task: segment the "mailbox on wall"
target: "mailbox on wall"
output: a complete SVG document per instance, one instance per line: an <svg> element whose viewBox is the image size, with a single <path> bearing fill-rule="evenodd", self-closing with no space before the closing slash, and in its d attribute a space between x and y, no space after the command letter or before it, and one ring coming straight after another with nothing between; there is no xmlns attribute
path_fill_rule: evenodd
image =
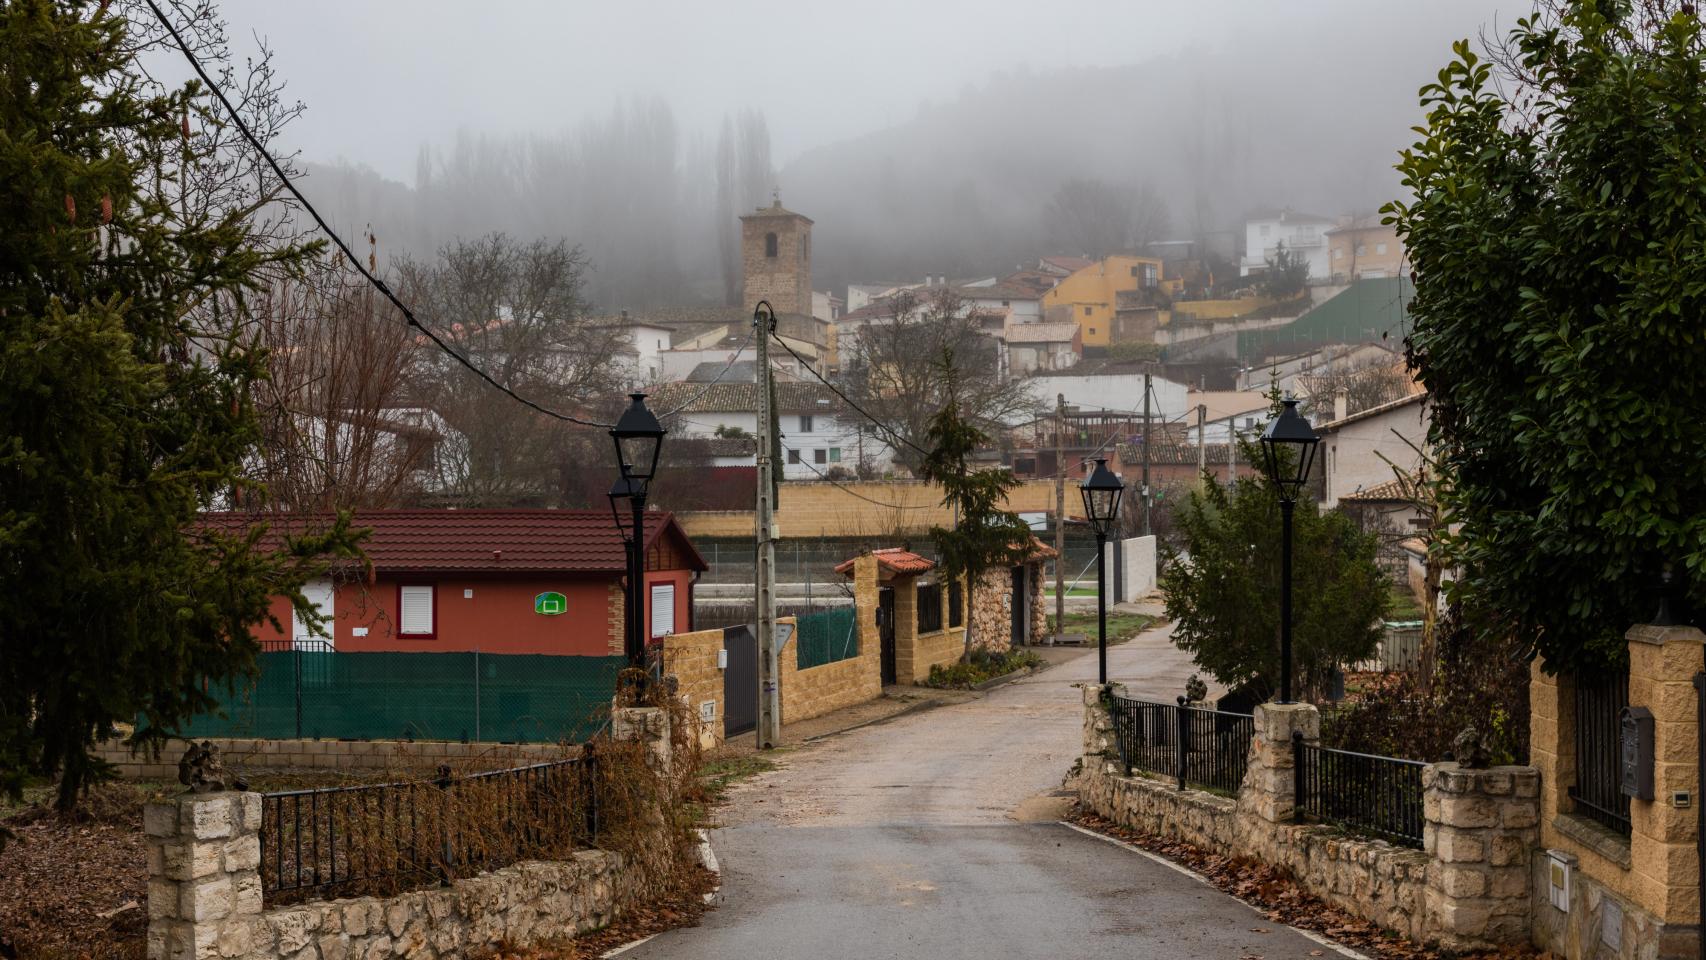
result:
<svg viewBox="0 0 1706 960"><path fill-rule="evenodd" d="M1652 712L1644 707L1625 707L1621 714L1619 728L1620 750L1620 789L1623 794L1632 798L1648 801L1654 800L1654 722Z"/></svg>

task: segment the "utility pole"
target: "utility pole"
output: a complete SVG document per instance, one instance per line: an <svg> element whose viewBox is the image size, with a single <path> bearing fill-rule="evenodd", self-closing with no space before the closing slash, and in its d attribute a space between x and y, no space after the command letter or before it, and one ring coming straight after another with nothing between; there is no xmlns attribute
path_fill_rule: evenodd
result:
<svg viewBox="0 0 1706 960"><path fill-rule="evenodd" d="M759 301L754 313L759 414L757 419L756 566L755 605L759 667L759 696L757 724L757 745L759 749L773 749L779 740L779 673L776 643L774 500L775 485L772 453L775 448L768 341L775 327L774 311L768 301Z"/></svg>
<svg viewBox="0 0 1706 960"><path fill-rule="evenodd" d="M1055 421L1056 492L1056 519L1054 535L1055 559L1055 635L1051 640L1058 641L1064 631L1064 615L1065 521L1065 487L1064 436L1066 406L1063 392L1057 395L1057 407Z"/></svg>
<svg viewBox="0 0 1706 960"><path fill-rule="evenodd" d="M1226 482L1229 487L1234 483L1237 458L1237 446L1236 415L1227 417L1228 433L1228 461Z"/></svg>
<svg viewBox="0 0 1706 960"><path fill-rule="evenodd" d="M1148 371L1144 375L1142 481L1143 521L1142 531L1144 536L1152 535L1151 514L1150 471L1151 455L1151 403L1152 375Z"/></svg>
<svg viewBox="0 0 1706 960"><path fill-rule="evenodd" d="M1199 404L1197 411L1198 483L1203 482L1207 470L1206 455L1206 404Z"/></svg>

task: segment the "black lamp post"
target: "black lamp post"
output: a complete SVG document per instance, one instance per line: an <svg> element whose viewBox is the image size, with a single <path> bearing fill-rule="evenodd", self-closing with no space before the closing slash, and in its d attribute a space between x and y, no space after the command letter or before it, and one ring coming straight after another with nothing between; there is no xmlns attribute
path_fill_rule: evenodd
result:
<svg viewBox="0 0 1706 960"><path fill-rule="evenodd" d="M625 624L625 651L630 667L644 670L645 666L645 643L643 620L644 514L649 485L654 476L665 431L658 419L645 405L645 393L630 394L632 402L609 432L617 449L620 476L608 494L619 532L622 528L620 505L625 499L631 508L631 526L624 540L626 550L627 586Z"/></svg>
<svg viewBox="0 0 1706 960"><path fill-rule="evenodd" d="M1261 437L1267 474L1279 495L1282 513L1281 699L1280 703L1293 703L1292 664L1292 540L1294 511L1298 496L1308 479L1319 438L1309 423L1297 410L1297 400L1288 396L1283 401L1283 410L1268 425Z"/></svg>
<svg viewBox="0 0 1706 960"><path fill-rule="evenodd" d="M1124 488L1123 484L1107 467L1106 458L1096 458L1095 468L1082 484L1080 489L1086 515L1096 534L1098 586L1098 647L1099 683L1105 686L1108 682L1106 650L1106 603L1105 548L1110 530L1117 519Z"/></svg>

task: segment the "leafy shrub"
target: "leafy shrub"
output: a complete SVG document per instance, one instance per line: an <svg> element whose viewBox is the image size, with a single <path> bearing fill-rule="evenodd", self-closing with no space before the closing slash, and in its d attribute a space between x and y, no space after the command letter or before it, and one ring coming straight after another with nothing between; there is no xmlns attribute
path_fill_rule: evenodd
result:
<svg viewBox="0 0 1706 960"><path fill-rule="evenodd" d="M934 665L924 685L944 689L969 689L980 683L1024 669L1037 667L1043 662L1037 654L1027 649L1017 648L1004 651L995 651L985 648L974 648L966 659L948 666Z"/></svg>

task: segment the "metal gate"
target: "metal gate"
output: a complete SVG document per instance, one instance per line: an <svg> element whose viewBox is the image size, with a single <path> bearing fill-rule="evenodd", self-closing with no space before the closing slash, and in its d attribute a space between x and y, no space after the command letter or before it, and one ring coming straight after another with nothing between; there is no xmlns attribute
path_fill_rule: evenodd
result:
<svg viewBox="0 0 1706 960"><path fill-rule="evenodd" d="M758 710L758 657L756 637L752 627L743 625L725 628L723 640L728 662L724 674L724 713L725 737L755 730Z"/></svg>
<svg viewBox="0 0 1706 960"><path fill-rule="evenodd" d="M1011 571L1011 598L1010 602L1011 620L1011 643L1016 646L1025 644L1029 641L1028 630L1030 616L1027 607L1028 596L1026 566L1014 566Z"/></svg>
<svg viewBox="0 0 1706 960"><path fill-rule="evenodd" d="M897 683L895 627L894 620L894 597L892 588L882 587L879 591L878 607L876 611L880 642L880 659L881 681L883 685L891 685Z"/></svg>

